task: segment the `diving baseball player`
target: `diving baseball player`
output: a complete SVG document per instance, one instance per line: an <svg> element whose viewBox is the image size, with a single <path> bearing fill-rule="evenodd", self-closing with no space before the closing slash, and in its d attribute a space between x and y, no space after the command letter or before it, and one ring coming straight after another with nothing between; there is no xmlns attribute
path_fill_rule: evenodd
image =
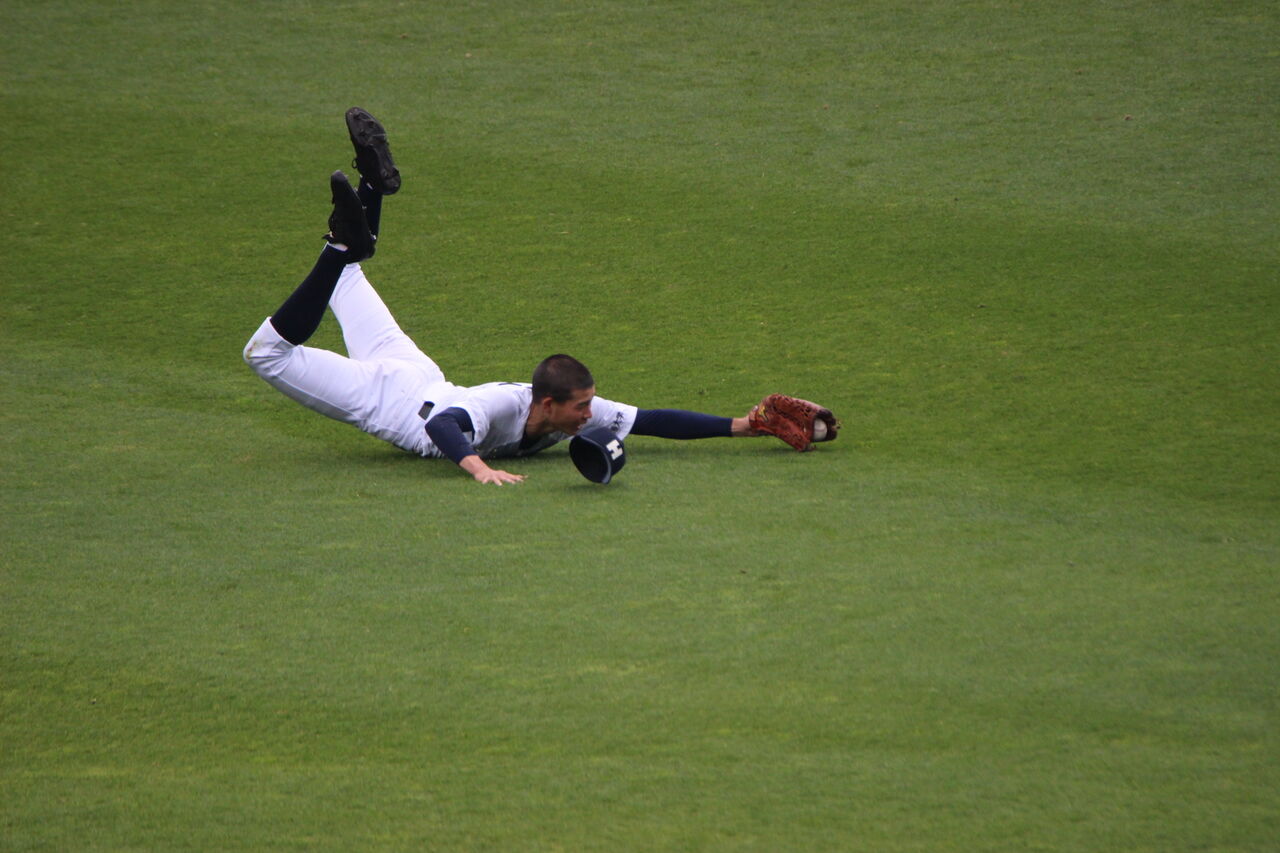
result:
<svg viewBox="0 0 1280 853"><path fill-rule="evenodd" d="M643 409L595 396L595 381L586 366L568 354L551 355L535 367L530 382L497 382L464 388L447 380L440 367L403 333L359 265L376 251L383 198L400 190L401 181L382 125L362 108L351 108L345 116L360 179L357 191L340 170L330 177L333 206L326 243L311 271L278 309L262 323L243 350L244 359L268 384L305 406L421 456L448 458L482 484L522 483L524 476L489 466L490 460L529 456L587 430L608 430L620 440L631 434L687 439L773 434L803 451L815 441L834 439L839 424L827 409L773 394L744 417L730 418L672 409ZM320 325L326 306L331 308L341 328L347 355L303 345Z"/></svg>

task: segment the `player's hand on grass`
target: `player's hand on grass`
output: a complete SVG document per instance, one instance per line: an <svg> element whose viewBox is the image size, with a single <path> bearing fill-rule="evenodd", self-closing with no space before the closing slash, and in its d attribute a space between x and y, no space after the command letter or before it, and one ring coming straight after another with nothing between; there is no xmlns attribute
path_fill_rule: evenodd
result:
<svg viewBox="0 0 1280 853"><path fill-rule="evenodd" d="M500 486L509 483L521 483L526 478L522 475L513 474L499 469L489 469L488 471L475 475L475 479L479 482L496 484Z"/></svg>
<svg viewBox="0 0 1280 853"><path fill-rule="evenodd" d="M525 476L510 473L503 470L490 468L478 455L464 457L458 465L472 475L477 482L489 484L503 485L509 483L520 483L524 481Z"/></svg>

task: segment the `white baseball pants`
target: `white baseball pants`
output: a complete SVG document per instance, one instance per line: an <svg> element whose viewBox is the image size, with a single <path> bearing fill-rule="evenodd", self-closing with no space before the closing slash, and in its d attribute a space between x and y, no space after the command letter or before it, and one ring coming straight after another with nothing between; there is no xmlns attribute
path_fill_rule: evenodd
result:
<svg viewBox="0 0 1280 853"><path fill-rule="evenodd" d="M440 396L439 392L451 387L440 368L404 334L357 264L345 266L329 304L340 324L348 355L290 343L282 338L266 319L245 346L243 356L250 367L274 388L307 407L412 452L421 452L425 437L423 421L418 414L424 401Z"/></svg>

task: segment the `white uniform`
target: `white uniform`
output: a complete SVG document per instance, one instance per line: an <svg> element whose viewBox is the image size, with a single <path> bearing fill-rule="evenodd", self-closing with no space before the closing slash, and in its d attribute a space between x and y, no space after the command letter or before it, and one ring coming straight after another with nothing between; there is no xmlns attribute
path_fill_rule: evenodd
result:
<svg viewBox="0 0 1280 853"><path fill-rule="evenodd" d="M433 403L428 418L456 406L469 414L474 430L466 435L479 455L486 459L533 454L569 437L566 433L551 433L529 447L520 447L533 396L529 383L498 382L466 388L447 381L441 369L403 333L357 263L345 267L329 304L342 329L348 355L286 342L266 319L244 348L244 359L255 372L276 389L305 406L421 456L443 456L427 436L421 413L425 403ZM587 427L606 426L625 439L634 425L637 408L596 397L592 402L592 417Z"/></svg>

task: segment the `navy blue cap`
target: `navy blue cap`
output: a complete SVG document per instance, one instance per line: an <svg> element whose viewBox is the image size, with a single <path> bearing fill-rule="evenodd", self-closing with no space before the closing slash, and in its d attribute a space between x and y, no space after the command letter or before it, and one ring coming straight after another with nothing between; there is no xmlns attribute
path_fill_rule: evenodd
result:
<svg viewBox="0 0 1280 853"><path fill-rule="evenodd" d="M616 473L621 470L625 462L625 452L622 440L611 429L604 427L596 427L582 432L571 439L569 448L572 461L582 475L590 481L606 485Z"/></svg>

